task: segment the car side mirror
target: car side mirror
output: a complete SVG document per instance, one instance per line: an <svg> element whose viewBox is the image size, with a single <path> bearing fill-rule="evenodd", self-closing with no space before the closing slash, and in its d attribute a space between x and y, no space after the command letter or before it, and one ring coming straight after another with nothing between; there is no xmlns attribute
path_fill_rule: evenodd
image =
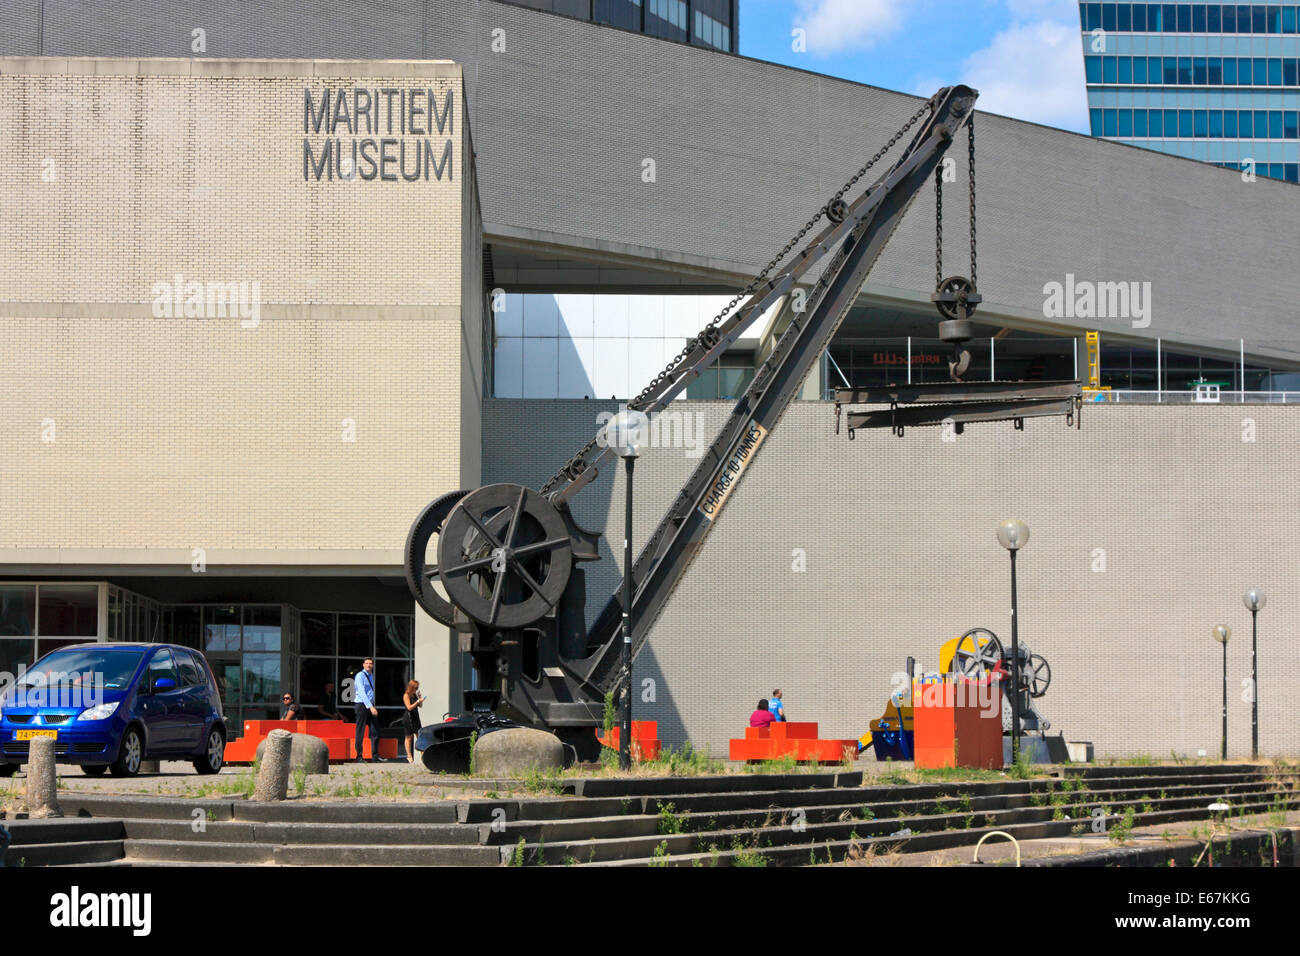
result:
<svg viewBox="0 0 1300 956"><path fill-rule="evenodd" d="M175 690L177 685L174 679L164 677L156 679L153 683L151 693L161 693Z"/></svg>

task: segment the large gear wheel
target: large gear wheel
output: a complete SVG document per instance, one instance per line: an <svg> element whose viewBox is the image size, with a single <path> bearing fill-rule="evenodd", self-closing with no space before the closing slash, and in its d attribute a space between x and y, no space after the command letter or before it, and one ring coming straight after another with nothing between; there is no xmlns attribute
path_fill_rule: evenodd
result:
<svg viewBox="0 0 1300 956"><path fill-rule="evenodd" d="M953 659L949 666L949 672L968 679L977 680L985 678L1003 658L1003 650L1000 641L993 632L985 628L977 627L969 630L962 635L958 642Z"/></svg>
<svg viewBox="0 0 1300 956"><path fill-rule="evenodd" d="M406 581L418 605L436 620L447 626L453 626L455 609L442 592L437 564L426 563L430 542L434 535L440 533L447 518L457 503L468 494L469 490L459 490L439 497L425 508L416 519L409 532L404 551L404 562Z"/></svg>
<svg viewBox="0 0 1300 956"><path fill-rule="evenodd" d="M438 573L451 603L475 621L499 630L526 628L554 610L568 582L573 562L572 547L566 523L557 510L537 491L515 484L496 484L477 489L458 503L443 525L438 545Z"/></svg>

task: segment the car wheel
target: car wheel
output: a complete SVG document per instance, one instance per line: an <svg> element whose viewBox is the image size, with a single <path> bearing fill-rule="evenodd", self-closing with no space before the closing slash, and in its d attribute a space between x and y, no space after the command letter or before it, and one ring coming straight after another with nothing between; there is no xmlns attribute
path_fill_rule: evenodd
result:
<svg viewBox="0 0 1300 956"><path fill-rule="evenodd" d="M224 753L225 741L224 734L220 727L214 725L209 732L203 755L194 761L194 767L199 774L206 775L215 774L219 772L224 764Z"/></svg>
<svg viewBox="0 0 1300 956"><path fill-rule="evenodd" d="M95 777L102 776L108 769L107 765L83 765L82 770L85 775Z"/></svg>
<svg viewBox="0 0 1300 956"><path fill-rule="evenodd" d="M123 735L117 759L110 767L111 774L116 777L133 777L138 774L144 755L144 747L142 738L138 729L134 727L128 727Z"/></svg>
<svg viewBox="0 0 1300 956"><path fill-rule="evenodd" d="M16 764L0 764L0 778L12 777L18 770L20 765Z"/></svg>

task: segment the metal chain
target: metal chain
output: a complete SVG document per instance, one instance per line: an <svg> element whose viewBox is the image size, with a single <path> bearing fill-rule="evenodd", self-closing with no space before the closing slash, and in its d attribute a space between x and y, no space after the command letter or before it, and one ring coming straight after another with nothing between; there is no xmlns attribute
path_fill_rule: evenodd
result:
<svg viewBox="0 0 1300 956"><path fill-rule="evenodd" d="M740 302L748 298L826 214L828 207L842 199L883 156L928 112L932 111L933 101L927 101L906 122L834 195L784 246L742 290L734 296L718 314L708 322L697 338L688 341L685 347L638 395L627 403L628 409L639 410L649 403L657 388L692 351L698 339L717 327ZM598 436L588 441L574 457L542 487L541 494L548 494L567 477L578 477L570 471L580 471L580 465L584 466L589 453L597 447Z"/></svg>
<svg viewBox="0 0 1300 956"><path fill-rule="evenodd" d="M970 224L970 254L971 258L970 277L972 286L978 289L977 274L977 240L976 217L976 152L974 118L974 112L969 116L968 125L969 208Z"/></svg>
<svg viewBox="0 0 1300 956"><path fill-rule="evenodd" d="M943 185L944 165L941 161L936 167L935 174L936 236L935 240L936 260L936 289L942 286L944 277L942 266L943 224Z"/></svg>

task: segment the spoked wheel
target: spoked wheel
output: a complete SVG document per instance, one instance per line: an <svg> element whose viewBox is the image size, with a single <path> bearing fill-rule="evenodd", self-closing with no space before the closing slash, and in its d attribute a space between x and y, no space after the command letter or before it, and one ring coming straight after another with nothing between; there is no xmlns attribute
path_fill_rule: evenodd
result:
<svg viewBox="0 0 1300 956"><path fill-rule="evenodd" d="M441 584L436 558L432 564L428 560L430 544L435 535L439 535L447 518L458 502L468 494L468 490L460 490L441 496L426 507L415 520L409 532L404 553L404 563L407 583L418 604L436 620L447 626L453 626L454 608L446 597Z"/></svg>
<svg viewBox="0 0 1300 956"><path fill-rule="evenodd" d="M477 489L455 507L444 524L438 547L438 571L450 601L479 623L499 629L521 628L533 623L555 608L568 582L572 566L572 548L566 524L556 509L535 490L513 484L496 484Z"/></svg>
<svg viewBox="0 0 1300 956"><path fill-rule="evenodd" d="M1046 693L1051 681L1051 671L1047 661L1039 655L1034 654L1028 659L1025 678L1027 678L1031 697L1036 698L1042 697Z"/></svg>
<svg viewBox="0 0 1300 956"><path fill-rule="evenodd" d="M969 679L976 680L985 678L1002 659L1003 651L999 640L993 632L985 628L972 628L963 634L958 642L954 657L949 668L949 672Z"/></svg>

